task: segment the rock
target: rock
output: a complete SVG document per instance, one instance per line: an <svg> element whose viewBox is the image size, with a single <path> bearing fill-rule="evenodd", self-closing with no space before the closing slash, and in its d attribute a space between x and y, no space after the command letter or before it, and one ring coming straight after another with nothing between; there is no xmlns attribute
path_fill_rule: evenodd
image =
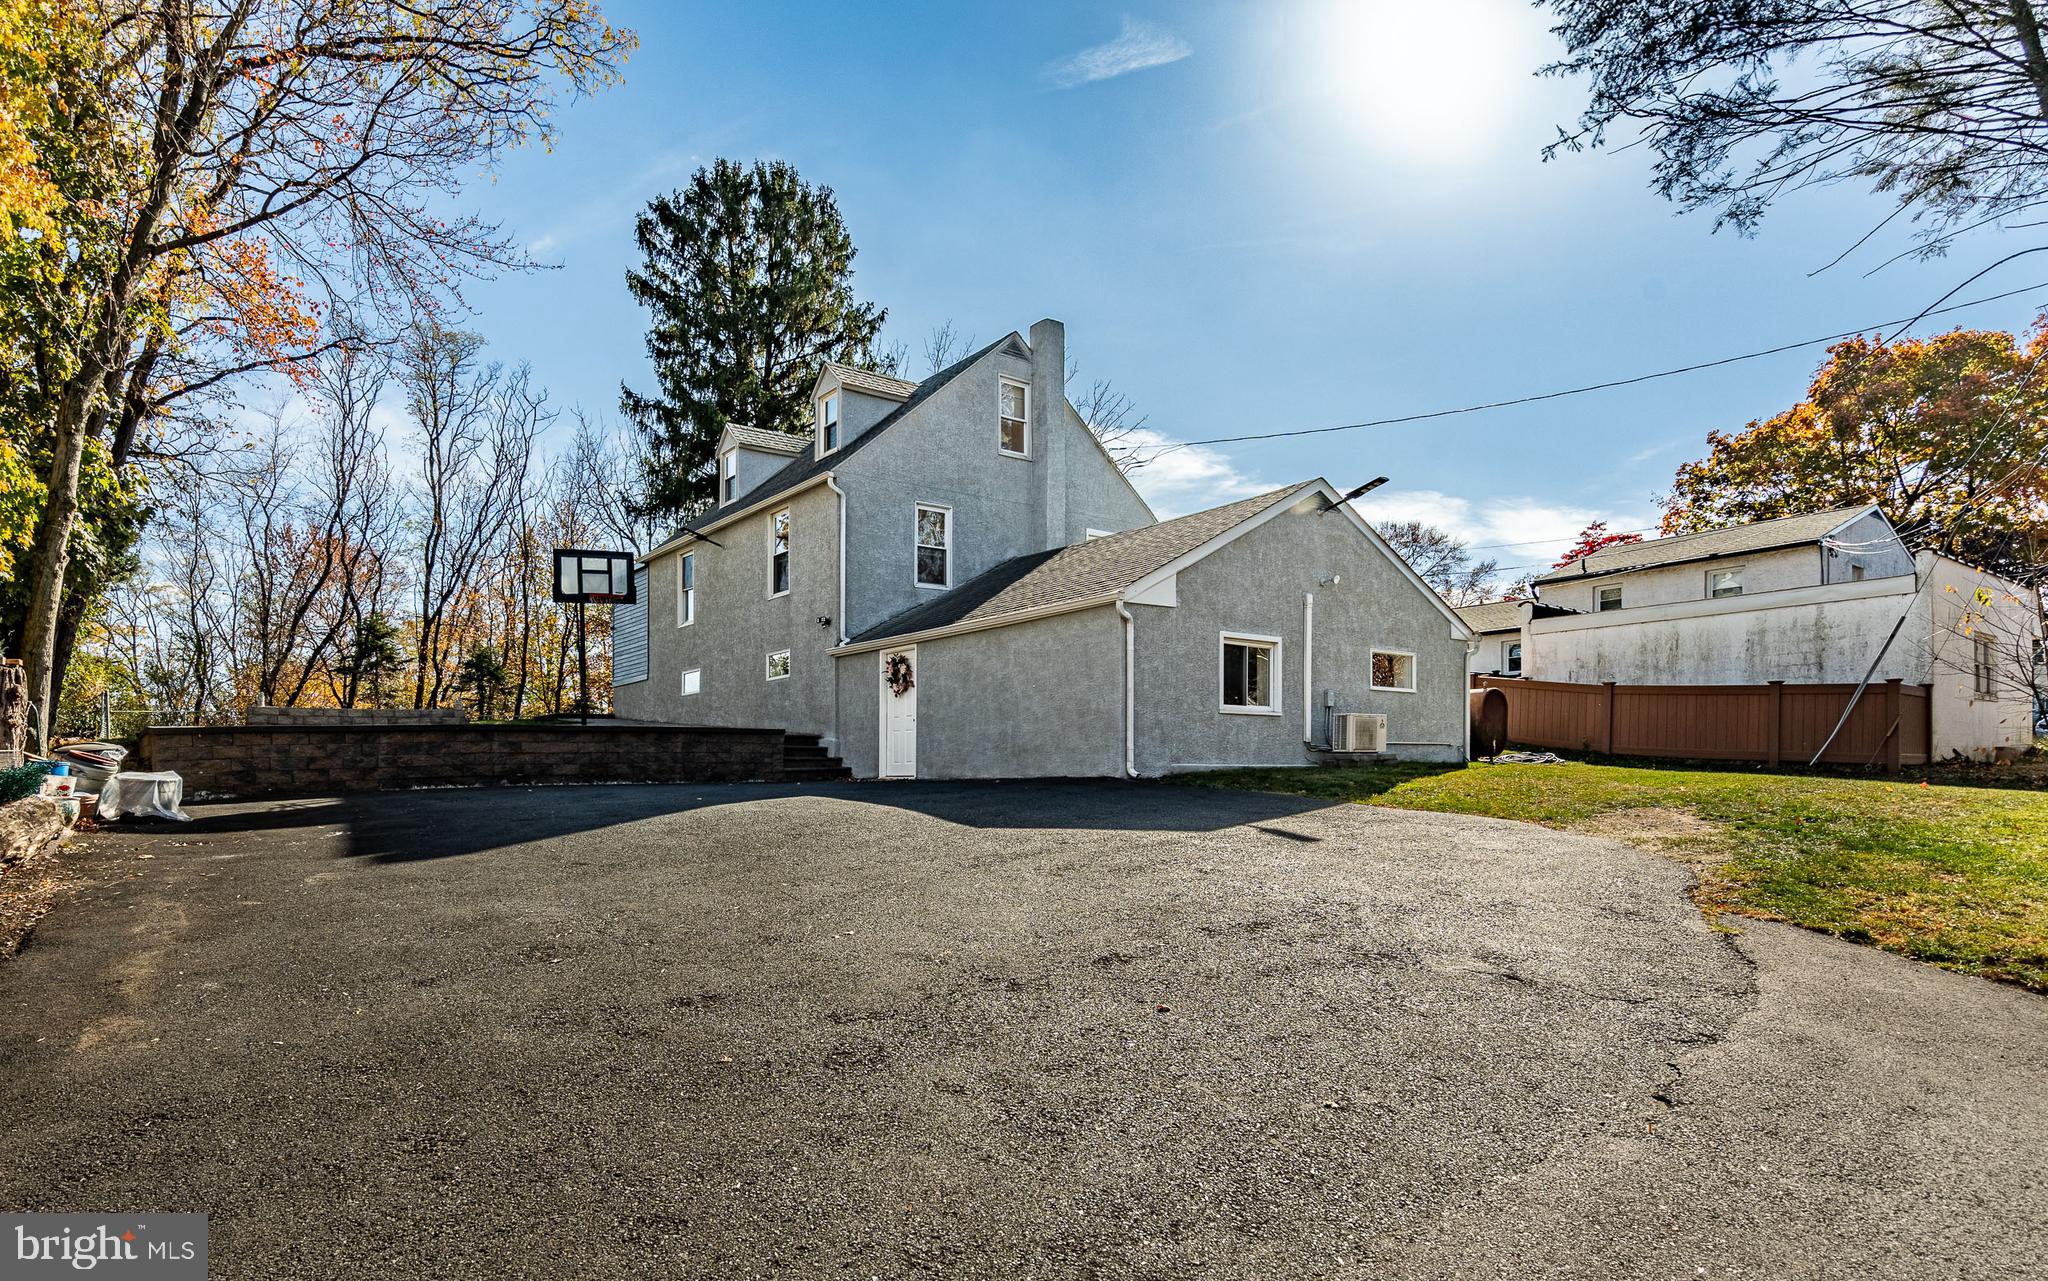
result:
<svg viewBox="0 0 2048 1281"><path fill-rule="evenodd" d="M61 837L68 826L63 808L56 800L38 796L24 799L0 806L0 870L38 854Z"/></svg>

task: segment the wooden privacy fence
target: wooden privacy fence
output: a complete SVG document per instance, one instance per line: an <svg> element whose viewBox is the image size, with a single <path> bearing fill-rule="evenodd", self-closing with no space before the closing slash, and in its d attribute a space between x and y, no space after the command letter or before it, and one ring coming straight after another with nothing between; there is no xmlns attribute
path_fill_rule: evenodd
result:
<svg viewBox="0 0 2048 1281"><path fill-rule="evenodd" d="M1508 740L1525 746L1629 756L1754 761L1770 764L1807 764L1825 741L1857 688L1852 684L1656 685L1587 684L1475 676L1473 687L1502 690L1508 700ZM1907 685L1896 679L1868 686L1822 761L1841 765L1881 765L1888 770L1927 763L1931 757L1931 686Z"/></svg>

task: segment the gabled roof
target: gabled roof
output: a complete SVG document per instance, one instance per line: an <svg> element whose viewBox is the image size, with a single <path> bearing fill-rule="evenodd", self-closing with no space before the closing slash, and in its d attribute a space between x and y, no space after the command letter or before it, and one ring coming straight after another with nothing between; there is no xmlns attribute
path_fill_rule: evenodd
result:
<svg viewBox="0 0 2048 1281"><path fill-rule="evenodd" d="M1534 579L1539 585L1667 565L1816 543L1852 521L1879 509L1873 504L1794 516L1628 544L1612 545Z"/></svg>
<svg viewBox="0 0 2048 1281"><path fill-rule="evenodd" d="M820 371L819 380L830 374L840 385L854 391L898 401L906 400L915 393L920 384L876 371L835 362L825 362Z"/></svg>
<svg viewBox="0 0 2048 1281"><path fill-rule="evenodd" d="M988 624L1011 615L1034 615L1114 596L1160 569L1316 484L1303 482L1201 512L1060 548L1013 558L945 594L902 613L849 640L851 646L966 624Z"/></svg>
<svg viewBox="0 0 2048 1281"><path fill-rule="evenodd" d="M687 522L640 559L647 560L665 552L688 535L702 533L774 499L822 479L844 459L867 446L918 406L987 354L1017 337L1011 333L916 384L912 395L889 414L830 454L799 456L730 504L719 504Z"/></svg>
<svg viewBox="0 0 2048 1281"><path fill-rule="evenodd" d="M1522 626L1522 611L1523 601L1514 599L1503 600L1456 607L1454 612L1476 633L1484 633L1517 630Z"/></svg>
<svg viewBox="0 0 2048 1281"><path fill-rule="evenodd" d="M759 451L791 456L810 448L813 438L807 433L800 434L758 428L736 423L727 425L725 432L740 446Z"/></svg>

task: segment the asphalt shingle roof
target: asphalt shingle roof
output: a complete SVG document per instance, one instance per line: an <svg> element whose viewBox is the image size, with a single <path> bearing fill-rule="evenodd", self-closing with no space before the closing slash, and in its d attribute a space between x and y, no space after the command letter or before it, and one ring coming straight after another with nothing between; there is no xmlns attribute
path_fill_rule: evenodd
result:
<svg viewBox="0 0 2048 1281"><path fill-rule="evenodd" d="M1807 514L1608 547L1534 579L1538 585L1722 556L1814 543L1859 513L1869 510L1868 505Z"/></svg>
<svg viewBox="0 0 2048 1281"><path fill-rule="evenodd" d="M1295 495L1314 482L1303 482L1212 509L1060 548L1010 559L939 597L904 612L852 638L851 644L923 632L962 623L990 621L1008 615L1070 603L1120 591L1196 548Z"/></svg>
<svg viewBox="0 0 2048 1281"><path fill-rule="evenodd" d="M1467 606L1455 607L1455 611L1462 621L1475 632L1482 633L1519 629L1521 625L1521 609L1523 602L1518 600L1502 600Z"/></svg>
<svg viewBox="0 0 2048 1281"><path fill-rule="evenodd" d="M868 369L827 361L824 368L834 372L842 386L900 401L908 398L916 392L920 384Z"/></svg>
<svg viewBox="0 0 2048 1281"><path fill-rule="evenodd" d="M656 546L663 550L684 534L709 528L724 517L766 501L810 481L838 465L841 460L861 450L974 363L1011 339L1009 334L918 383L911 397L865 431L824 457L799 455L761 484L739 496L732 504L719 504L680 526Z"/></svg>
<svg viewBox="0 0 2048 1281"><path fill-rule="evenodd" d="M809 448L813 442L810 435L762 429L735 423L727 425L738 443L748 448L781 454L793 455Z"/></svg>

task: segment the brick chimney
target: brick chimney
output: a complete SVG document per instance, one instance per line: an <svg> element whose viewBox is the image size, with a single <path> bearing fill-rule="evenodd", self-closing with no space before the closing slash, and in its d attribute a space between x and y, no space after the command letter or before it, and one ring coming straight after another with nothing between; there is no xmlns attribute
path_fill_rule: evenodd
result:
<svg viewBox="0 0 2048 1281"><path fill-rule="evenodd" d="M1066 545L1068 539L1067 498L1068 486L1065 419L1066 350L1064 326L1060 321L1046 317L1031 326L1029 338L1032 354L1030 423L1031 447L1040 484L1039 547L1048 550Z"/></svg>

